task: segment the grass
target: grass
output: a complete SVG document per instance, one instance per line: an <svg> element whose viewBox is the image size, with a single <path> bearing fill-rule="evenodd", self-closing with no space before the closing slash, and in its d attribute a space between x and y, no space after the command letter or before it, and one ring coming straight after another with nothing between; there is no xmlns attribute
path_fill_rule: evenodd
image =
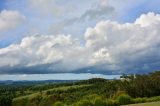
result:
<svg viewBox="0 0 160 106"><path fill-rule="evenodd" d="M52 94L47 94L48 90L50 92L55 91L57 92L59 90L63 91L67 91L68 89L81 88L88 86L92 86L92 84L85 84L83 85L78 85L66 86L58 87L46 90L40 92L36 92L25 96L21 96L13 99L12 104L14 106L38 106L39 104L39 103L43 106L44 106L44 104L47 106L51 106L51 104L53 104L56 99L57 98L53 98L53 94L51 93Z"/></svg>
<svg viewBox="0 0 160 106"><path fill-rule="evenodd" d="M151 102L149 103L142 103L136 104L124 105L127 106L160 106L160 102Z"/></svg>
<svg viewBox="0 0 160 106"><path fill-rule="evenodd" d="M51 89L45 90L41 92L43 96L44 95L45 95L47 91L60 90L66 90L70 88L77 88L87 86L91 86L91 84L86 84L88 85L76 85L72 86L74 85L70 86L67 86L59 87ZM33 93L25 96L21 96L13 99L14 100L21 99L30 98L30 99L35 97L39 95L41 93L39 92L35 92L37 93Z"/></svg>

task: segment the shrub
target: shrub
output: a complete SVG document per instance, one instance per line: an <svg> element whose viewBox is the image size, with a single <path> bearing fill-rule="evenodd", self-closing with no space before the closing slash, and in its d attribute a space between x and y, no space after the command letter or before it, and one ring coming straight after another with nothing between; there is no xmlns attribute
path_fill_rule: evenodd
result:
<svg viewBox="0 0 160 106"><path fill-rule="evenodd" d="M98 98L96 100L95 98L94 106L105 106L106 104L102 99Z"/></svg>
<svg viewBox="0 0 160 106"><path fill-rule="evenodd" d="M160 101L160 96L156 96L158 97L154 97L146 98L148 97L140 98L135 98L134 101L133 99L134 103L139 103L152 102Z"/></svg>
<svg viewBox="0 0 160 106"><path fill-rule="evenodd" d="M143 98L142 99L142 103L148 102L147 101L147 99L149 98L145 97Z"/></svg>
<svg viewBox="0 0 160 106"><path fill-rule="evenodd" d="M115 100L107 99L106 102L106 106L119 106L119 104L117 100Z"/></svg>
<svg viewBox="0 0 160 106"><path fill-rule="evenodd" d="M120 105L121 103L121 105L130 104L132 100L132 98L128 95L123 95L125 94L121 95L117 98L117 99Z"/></svg>
<svg viewBox="0 0 160 106"><path fill-rule="evenodd" d="M135 100L134 98L134 103L143 103L143 99L141 98L136 98Z"/></svg>
<svg viewBox="0 0 160 106"><path fill-rule="evenodd" d="M65 105L61 102L59 101L55 103L54 102L53 106L63 106Z"/></svg>
<svg viewBox="0 0 160 106"><path fill-rule="evenodd" d="M149 102L153 102L160 101L160 96L158 96L156 97L146 98L146 101Z"/></svg>
<svg viewBox="0 0 160 106"><path fill-rule="evenodd" d="M90 100L91 101L96 99L94 98L99 98L101 97L96 94L91 94L89 95L84 99Z"/></svg>
<svg viewBox="0 0 160 106"><path fill-rule="evenodd" d="M84 100L79 102L78 102L76 106L93 106L93 105L90 101Z"/></svg>
<svg viewBox="0 0 160 106"><path fill-rule="evenodd" d="M51 93L51 91L47 91L46 94L46 95L50 95Z"/></svg>
<svg viewBox="0 0 160 106"><path fill-rule="evenodd" d="M113 99L117 99L120 95L126 95L128 94L124 91L118 91L116 92L118 93L114 94Z"/></svg>

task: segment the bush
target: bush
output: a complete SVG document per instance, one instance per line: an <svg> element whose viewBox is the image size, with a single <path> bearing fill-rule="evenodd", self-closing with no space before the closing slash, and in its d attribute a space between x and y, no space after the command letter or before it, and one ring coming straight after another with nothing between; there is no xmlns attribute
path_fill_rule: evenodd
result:
<svg viewBox="0 0 160 106"><path fill-rule="evenodd" d="M136 98L135 100L134 98L134 103L143 103L143 99L141 98Z"/></svg>
<svg viewBox="0 0 160 106"><path fill-rule="evenodd" d="M106 106L119 106L119 105L118 101L109 99L107 100L106 101Z"/></svg>
<svg viewBox="0 0 160 106"><path fill-rule="evenodd" d="M51 91L47 91L46 94L46 95L50 95L51 93Z"/></svg>
<svg viewBox="0 0 160 106"><path fill-rule="evenodd" d="M147 101L147 99L149 98L145 97L143 98L142 99L142 103L148 102Z"/></svg>
<svg viewBox="0 0 160 106"><path fill-rule="evenodd" d="M120 95L126 95L128 94L124 91L118 91L116 92L118 93L114 94L113 99L117 99Z"/></svg>
<svg viewBox="0 0 160 106"><path fill-rule="evenodd" d="M96 99L94 98L99 98L101 97L96 94L91 94L89 95L84 99L89 100L91 101Z"/></svg>
<svg viewBox="0 0 160 106"><path fill-rule="evenodd" d="M120 95L117 99L120 105L121 103L121 105L130 104L132 100L132 99L129 95Z"/></svg>
<svg viewBox="0 0 160 106"><path fill-rule="evenodd" d="M160 101L160 96L156 96L158 97L145 98L147 102L153 102Z"/></svg>
<svg viewBox="0 0 160 106"><path fill-rule="evenodd" d="M61 102L59 101L55 103L54 102L53 106L63 106L65 105Z"/></svg>
<svg viewBox="0 0 160 106"><path fill-rule="evenodd" d="M106 104L102 99L98 98L96 100L95 98L94 106L106 106Z"/></svg>
<svg viewBox="0 0 160 106"><path fill-rule="evenodd" d="M160 101L160 96L156 96L158 97L154 97L146 98L148 97L140 98L135 98L134 101L133 99L134 103L139 103L152 102Z"/></svg>
<svg viewBox="0 0 160 106"><path fill-rule="evenodd" d="M93 104L89 101L86 100L78 102L79 103L75 106L93 106Z"/></svg>

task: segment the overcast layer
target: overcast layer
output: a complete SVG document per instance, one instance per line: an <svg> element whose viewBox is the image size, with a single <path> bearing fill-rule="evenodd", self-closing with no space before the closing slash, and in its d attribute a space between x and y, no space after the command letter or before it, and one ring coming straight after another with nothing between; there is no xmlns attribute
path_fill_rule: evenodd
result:
<svg viewBox="0 0 160 106"><path fill-rule="evenodd" d="M18 0L14 0L11 2L7 1L3 6L0 13L0 48L0 74L36 74L59 73L92 73L111 74L134 73L146 73L160 69L160 14L154 9L150 7L144 7L148 4L145 0L137 1L129 0L131 1L124 4L119 1L105 0L94 0L91 2L88 0L82 1L81 6L78 7L78 1L71 2L72 1L42 0L30 0L18 3ZM148 8L154 11L145 11L140 14L132 13L134 14L128 13L128 17L131 17L129 22L127 18L125 19L127 13L126 9L131 10L138 9L139 4L144 5L142 8ZM12 4L16 4L17 2L17 7L12 6ZM25 7L18 7L21 4ZM132 18L136 14L137 18ZM119 4L122 8L118 7ZM156 7L156 4L152 5Z"/></svg>

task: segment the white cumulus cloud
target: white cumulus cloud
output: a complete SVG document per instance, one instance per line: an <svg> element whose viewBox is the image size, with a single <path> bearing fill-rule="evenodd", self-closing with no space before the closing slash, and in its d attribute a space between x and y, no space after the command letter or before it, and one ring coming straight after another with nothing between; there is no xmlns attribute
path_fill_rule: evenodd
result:
<svg viewBox="0 0 160 106"><path fill-rule="evenodd" d="M88 72L99 73L111 73L134 72L139 72L137 71L145 72L150 70L159 68L160 52L160 19L159 15L151 12L147 14L142 14L135 22L131 23L127 23L121 24L117 22L109 21L102 21L98 23L95 27L87 29L85 35L84 33L85 43L81 44L78 39L73 38L71 35L62 35L64 34L58 35L36 35L23 38L20 44L14 44L0 50L0 59L1 63L0 65L0 69L2 69L0 73L21 73L25 74L30 73L47 73L78 72Z"/></svg>
<svg viewBox="0 0 160 106"><path fill-rule="evenodd" d="M6 10L2 10L0 13L0 31L4 31L8 30L13 29L22 24L25 20L25 16L24 16L17 11Z"/></svg>

